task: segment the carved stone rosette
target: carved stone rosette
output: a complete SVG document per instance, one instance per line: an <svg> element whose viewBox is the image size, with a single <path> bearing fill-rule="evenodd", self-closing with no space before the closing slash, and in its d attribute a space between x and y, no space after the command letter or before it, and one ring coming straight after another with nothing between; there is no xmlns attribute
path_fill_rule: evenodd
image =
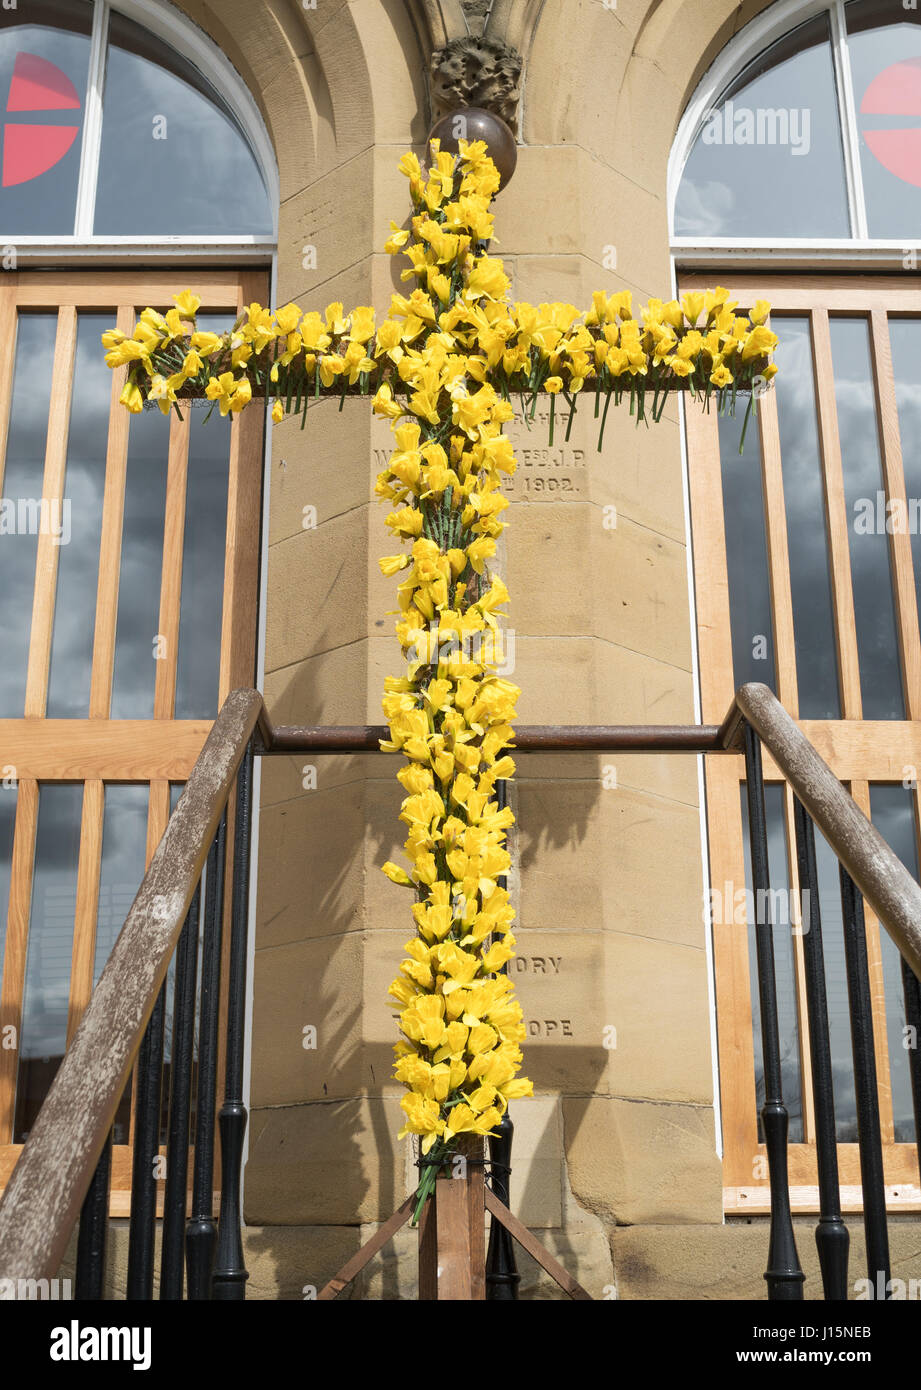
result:
<svg viewBox="0 0 921 1390"><path fill-rule="evenodd" d="M450 41L433 52L431 62L431 88L433 121L464 107L479 107L497 114L517 135L522 58L518 51L500 40L487 37L464 36Z"/></svg>

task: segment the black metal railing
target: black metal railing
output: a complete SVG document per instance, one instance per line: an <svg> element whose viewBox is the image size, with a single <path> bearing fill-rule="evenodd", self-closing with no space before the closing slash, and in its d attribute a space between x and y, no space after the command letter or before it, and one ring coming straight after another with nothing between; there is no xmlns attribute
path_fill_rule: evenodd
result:
<svg viewBox="0 0 921 1390"><path fill-rule="evenodd" d="M783 1098L772 920L761 740L750 722L742 721L750 843L756 921L755 930L765 1096L761 1114L770 1181L770 1243L766 1278L770 1301L802 1300L804 1279L795 1242L787 1168L788 1114ZM810 1051L820 1212L815 1234L825 1301L844 1301L848 1297L849 1232L842 1216L825 966L813 820L794 789L794 819L802 930L805 997ZM890 1264L883 1156L870 978L862 895L839 855L838 860L857 1123L867 1274L873 1297L889 1297ZM907 1021L919 1026L919 982L904 955L901 956ZM915 1132L921 1138L921 1093L916 1065L912 1071Z"/></svg>
<svg viewBox="0 0 921 1390"><path fill-rule="evenodd" d="M242 1245L240 1184L247 1115L243 1097L243 1078L253 751L250 743L237 773L225 1020L225 1084L223 1105L216 1116L227 832L226 807L210 848L202 881L196 886L175 953L171 1042L168 1075L164 1055L167 983L162 984L139 1050L130 1203L126 1294L128 1301L148 1301L154 1298L159 1181L163 1176L159 1261L160 1300L239 1300L245 1297L246 1272ZM75 1285L77 1299L104 1298L107 1224L112 1146L110 1134L93 1178L80 1215ZM220 1136L220 1215L214 1216L216 1128ZM191 1215L187 1218L190 1143L192 1147ZM166 1134L161 1133L166 1100Z"/></svg>
<svg viewBox="0 0 921 1390"><path fill-rule="evenodd" d="M104 1297L113 1123L133 1066L137 1062L127 1292L130 1300L151 1300L156 1283L159 1158L164 1136L166 1168L160 1231L159 1298L243 1300L246 1282L241 1219L241 1169L247 1119L243 1088L253 757L273 754L378 752L386 728L272 728L255 690L229 695L170 822L123 929L0 1203L0 1277L54 1275L79 1212L75 1295L84 1300ZM817 824L839 859L868 1272L873 1291L889 1285L889 1259L883 1161L863 897L900 950L907 1022L921 1032L921 887L914 881L770 692L761 685L741 688L723 725L518 729L517 752L599 751L744 754L756 923L755 936L765 1090L761 1116L771 1184L767 1298L780 1301L802 1300L804 1278L796 1250L788 1175L788 1114L783 1095L762 750L762 740L793 791L795 836L803 920L803 968L811 1057L820 1212L815 1234L826 1300L846 1299L849 1237L841 1209L827 996L813 826ZM493 1219L487 1256L487 1299L516 1299L519 1280L509 1233ZM507 1116L489 1143L489 1178L494 1193L508 1204L513 1126ZM229 798L235 783L229 943L223 941ZM921 1059L914 1051L910 1063L916 1131L921 1159ZM224 1101L216 1117L222 995L226 1000ZM175 956L168 1080L165 1054L167 970ZM216 1129L220 1138L220 1213L214 1217Z"/></svg>

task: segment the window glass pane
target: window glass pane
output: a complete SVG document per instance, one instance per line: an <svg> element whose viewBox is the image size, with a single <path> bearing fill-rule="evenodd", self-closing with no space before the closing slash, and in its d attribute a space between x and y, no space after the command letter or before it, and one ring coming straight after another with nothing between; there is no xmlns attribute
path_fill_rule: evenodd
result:
<svg viewBox="0 0 921 1390"><path fill-rule="evenodd" d="M221 417L215 410L205 424L206 411L190 408L190 441L188 462L175 718L210 718L216 716L218 704L231 426L231 416ZM199 325L204 331L224 332L234 324L232 316L200 316Z"/></svg>
<svg viewBox="0 0 921 1390"><path fill-rule="evenodd" d="M153 717L156 667L154 643L159 630L160 596L164 533L170 420L157 409L134 415L130 421L113 681L112 718L148 718Z"/></svg>
<svg viewBox="0 0 921 1390"><path fill-rule="evenodd" d="M826 976L826 987L837 1140L843 1143L854 1143L857 1139L857 1122L850 1026L850 1013L845 964L839 869L837 857L816 825L815 838L818 892Z"/></svg>
<svg viewBox="0 0 921 1390"><path fill-rule="evenodd" d="M827 543L823 482L817 424L811 338L808 318L772 318L772 325L779 338L778 359L783 365L775 381L776 388L792 598L800 717L808 719L840 719L836 648Z"/></svg>
<svg viewBox="0 0 921 1390"><path fill-rule="evenodd" d="M163 1066L161 1097L161 1127L160 1142L164 1145L167 1141L170 1098L172 1075L171 1065L174 1023L177 951L171 957L164 986L165 992ZM170 783L170 816L174 812L185 785L181 783Z"/></svg>
<svg viewBox="0 0 921 1390"><path fill-rule="evenodd" d="M791 1142L803 1142L801 1066L796 996L796 978L790 905L789 872L783 803L783 786L767 783L764 787L771 897L768 914L773 925L775 973L781 1058L781 1082L784 1102L789 1116L789 1137ZM745 861L750 980L752 1007L756 1102L758 1113L759 1142L764 1142L760 1113L765 1100L765 1091L756 941L756 904L754 897L746 785L741 787Z"/></svg>
<svg viewBox="0 0 921 1390"><path fill-rule="evenodd" d="M31 1127L60 1064L66 1046L83 789L80 783L48 783L40 786L19 1062L14 1133L14 1143L22 1142Z"/></svg>
<svg viewBox="0 0 921 1390"><path fill-rule="evenodd" d="M901 447L908 511L908 525L911 541L917 599L921 613L921 319L903 319L889 318L889 325Z"/></svg>
<svg viewBox="0 0 921 1390"><path fill-rule="evenodd" d="M906 1048L906 1019L900 953L885 928L879 926L883 968L886 1011L886 1031L888 1044L895 1142L915 1143L915 1131L908 1052ZM917 844L912 791L899 784L870 784L871 816L873 824L916 879L918 875Z"/></svg>
<svg viewBox="0 0 921 1390"><path fill-rule="evenodd" d="M750 419L742 456L739 447L745 412L744 406L734 417L726 414L718 420L729 594L734 688L755 680L775 688L775 659L767 558L759 431L756 423Z"/></svg>
<svg viewBox="0 0 921 1390"><path fill-rule="evenodd" d="M88 74L92 5L89 0L25 0L15 8L0 8L0 105L2 128L2 162L0 166L0 239L21 235L73 235L82 129Z"/></svg>
<svg viewBox="0 0 921 1390"><path fill-rule="evenodd" d="M846 237L850 233L840 127L827 19L825 13L794 30L765 51L735 79L704 123L686 163L676 202L675 232L683 236L815 237Z"/></svg>
<svg viewBox="0 0 921 1390"><path fill-rule="evenodd" d="M921 14L891 0L859 0L846 6L848 45L858 123L860 153L869 236L883 238L917 238L921 224Z"/></svg>
<svg viewBox="0 0 921 1390"><path fill-rule="evenodd" d="M40 526L45 454L57 320L57 314L21 315L18 321L16 357L5 468L0 509L0 630L3 658L0 662L0 717L23 717L35 576L38 531Z"/></svg>
<svg viewBox="0 0 921 1390"><path fill-rule="evenodd" d="M111 315L79 315L63 509L54 529L60 534L56 599L50 666L47 711L49 717L69 718L88 717L103 501L111 375L99 347L100 334L111 325Z"/></svg>
<svg viewBox="0 0 921 1390"><path fill-rule="evenodd" d="M98 981L140 886L145 872L149 788L146 783L133 785L106 785L94 966L94 986Z"/></svg>
<svg viewBox="0 0 921 1390"><path fill-rule="evenodd" d="M107 962L144 875L149 791L147 784L127 785L106 785L93 978L94 989ZM130 1083L119 1105L114 1124L113 1140L117 1145L129 1142L131 1090Z"/></svg>
<svg viewBox="0 0 921 1390"><path fill-rule="evenodd" d="M12 786L0 781L0 983L2 983L3 964L9 896L11 865L17 801L17 787L11 777ZM5 767L0 766L0 774L6 779Z"/></svg>
<svg viewBox="0 0 921 1390"><path fill-rule="evenodd" d="M138 25L116 13L111 14L103 109L103 128L94 230L97 235L195 235L245 233L272 235L272 225L267 196L255 158L227 105L193 65Z"/></svg>
<svg viewBox="0 0 921 1390"><path fill-rule="evenodd" d="M901 719L905 717L895 617L888 536L878 520L885 512L873 377L870 358L869 329L866 318L833 318L829 322L846 507L850 519L849 544L864 719Z"/></svg>

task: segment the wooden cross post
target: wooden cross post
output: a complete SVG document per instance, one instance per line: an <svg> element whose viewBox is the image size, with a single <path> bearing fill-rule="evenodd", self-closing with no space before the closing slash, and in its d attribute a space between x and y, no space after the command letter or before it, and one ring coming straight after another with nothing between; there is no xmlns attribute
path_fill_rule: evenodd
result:
<svg viewBox="0 0 921 1390"><path fill-rule="evenodd" d="M419 1227L418 1297L420 1301L481 1301L486 1299L486 1263L485 1214L505 1227L516 1241L549 1274L570 1299L591 1301L591 1296L486 1186L483 1141L466 1136L458 1142L456 1155L436 1180L434 1192L424 1206ZM320 1291L318 1301L334 1300L394 1235L411 1220L416 1201L414 1194L400 1208Z"/></svg>
<svg viewBox="0 0 921 1390"><path fill-rule="evenodd" d="M194 330L199 298L187 290L167 315L146 309L132 337L115 329L103 336L110 367L129 367L122 402L133 412L154 400L165 413L189 398L207 398L225 414L242 412L254 398L274 397L273 422L293 412L306 424L309 403L320 396L373 395L373 411L391 421L397 445L375 493L394 506L386 525L412 551L382 559L386 575L403 573L397 629L406 675L388 680L384 703L392 738L381 746L408 759L398 775L408 791L400 816L410 826L405 848L411 871L388 862L382 871L413 893L417 932L390 992L401 1008L396 1078L406 1087L404 1133L420 1136L426 1153L448 1165L425 1206L421 1238L420 1298L477 1299L485 1297L484 1224L486 1209L577 1299L587 1296L484 1184L482 1140L500 1124L509 1100L531 1094L531 1082L517 1076L526 1029L505 966L513 954L505 832L514 820L499 791L516 770L509 756L518 688L498 676L498 615L509 594L487 567L504 527L502 483L515 469L513 446L502 430L519 398L525 418L533 418L539 394L549 395L551 445L558 395L568 406L567 438L579 401L587 398L599 422L599 451L610 404L627 401L638 422L658 422L670 395L689 391L703 407L733 408L737 392L754 396L776 371L769 359L777 340L766 324L770 306L760 301L738 317L725 289L685 295L680 303L651 299L635 318L630 292L596 293L587 312L565 304L512 303L502 261L488 254L500 176L484 145L460 140L458 157L433 145L429 171L410 153L400 163L409 180L414 213L408 228L393 227L385 250L411 261L402 278L418 282L410 296L393 295L388 319L376 325L374 309L330 304L323 316L290 303L274 312L253 303L224 336ZM333 1298L413 1213L411 1197L319 1295Z"/></svg>
<svg viewBox="0 0 921 1390"><path fill-rule="evenodd" d="M458 1146L458 1153L436 1181L433 1199L426 1203L420 1223L419 1256L419 1300L484 1300L486 1291L486 1273L484 1141L466 1136Z"/></svg>

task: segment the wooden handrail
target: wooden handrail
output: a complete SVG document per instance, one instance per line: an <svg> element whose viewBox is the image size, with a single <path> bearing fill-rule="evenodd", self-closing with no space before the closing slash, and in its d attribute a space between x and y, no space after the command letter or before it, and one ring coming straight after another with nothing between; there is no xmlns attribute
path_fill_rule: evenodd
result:
<svg viewBox="0 0 921 1390"><path fill-rule="evenodd" d="M122 1096L236 774L263 709L262 695L252 690L236 690L228 696L213 725L146 874L83 1017L49 1091L0 1202L0 1275L16 1280L50 1278L56 1274Z"/></svg>
<svg viewBox="0 0 921 1390"><path fill-rule="evenodd" d="M921 978L921 888L767 686L751 682L738 690L734 705L759 735L777 765L917 977Z"/></svg>
<svg viewBox="0 0 921 1390"><path fill-rule="evenodd" d="M513 753L620 752L645 753L660 752L707 753L739 752L731 741L739 722L737 718L731 731L724 726L691 725L587 726L519 726L515 731ZM267 722L263 730L263 745L256 751L268 755L299 754L354 754L379 751L380 741L390 737L387 726L273 726Z"/></svg>

